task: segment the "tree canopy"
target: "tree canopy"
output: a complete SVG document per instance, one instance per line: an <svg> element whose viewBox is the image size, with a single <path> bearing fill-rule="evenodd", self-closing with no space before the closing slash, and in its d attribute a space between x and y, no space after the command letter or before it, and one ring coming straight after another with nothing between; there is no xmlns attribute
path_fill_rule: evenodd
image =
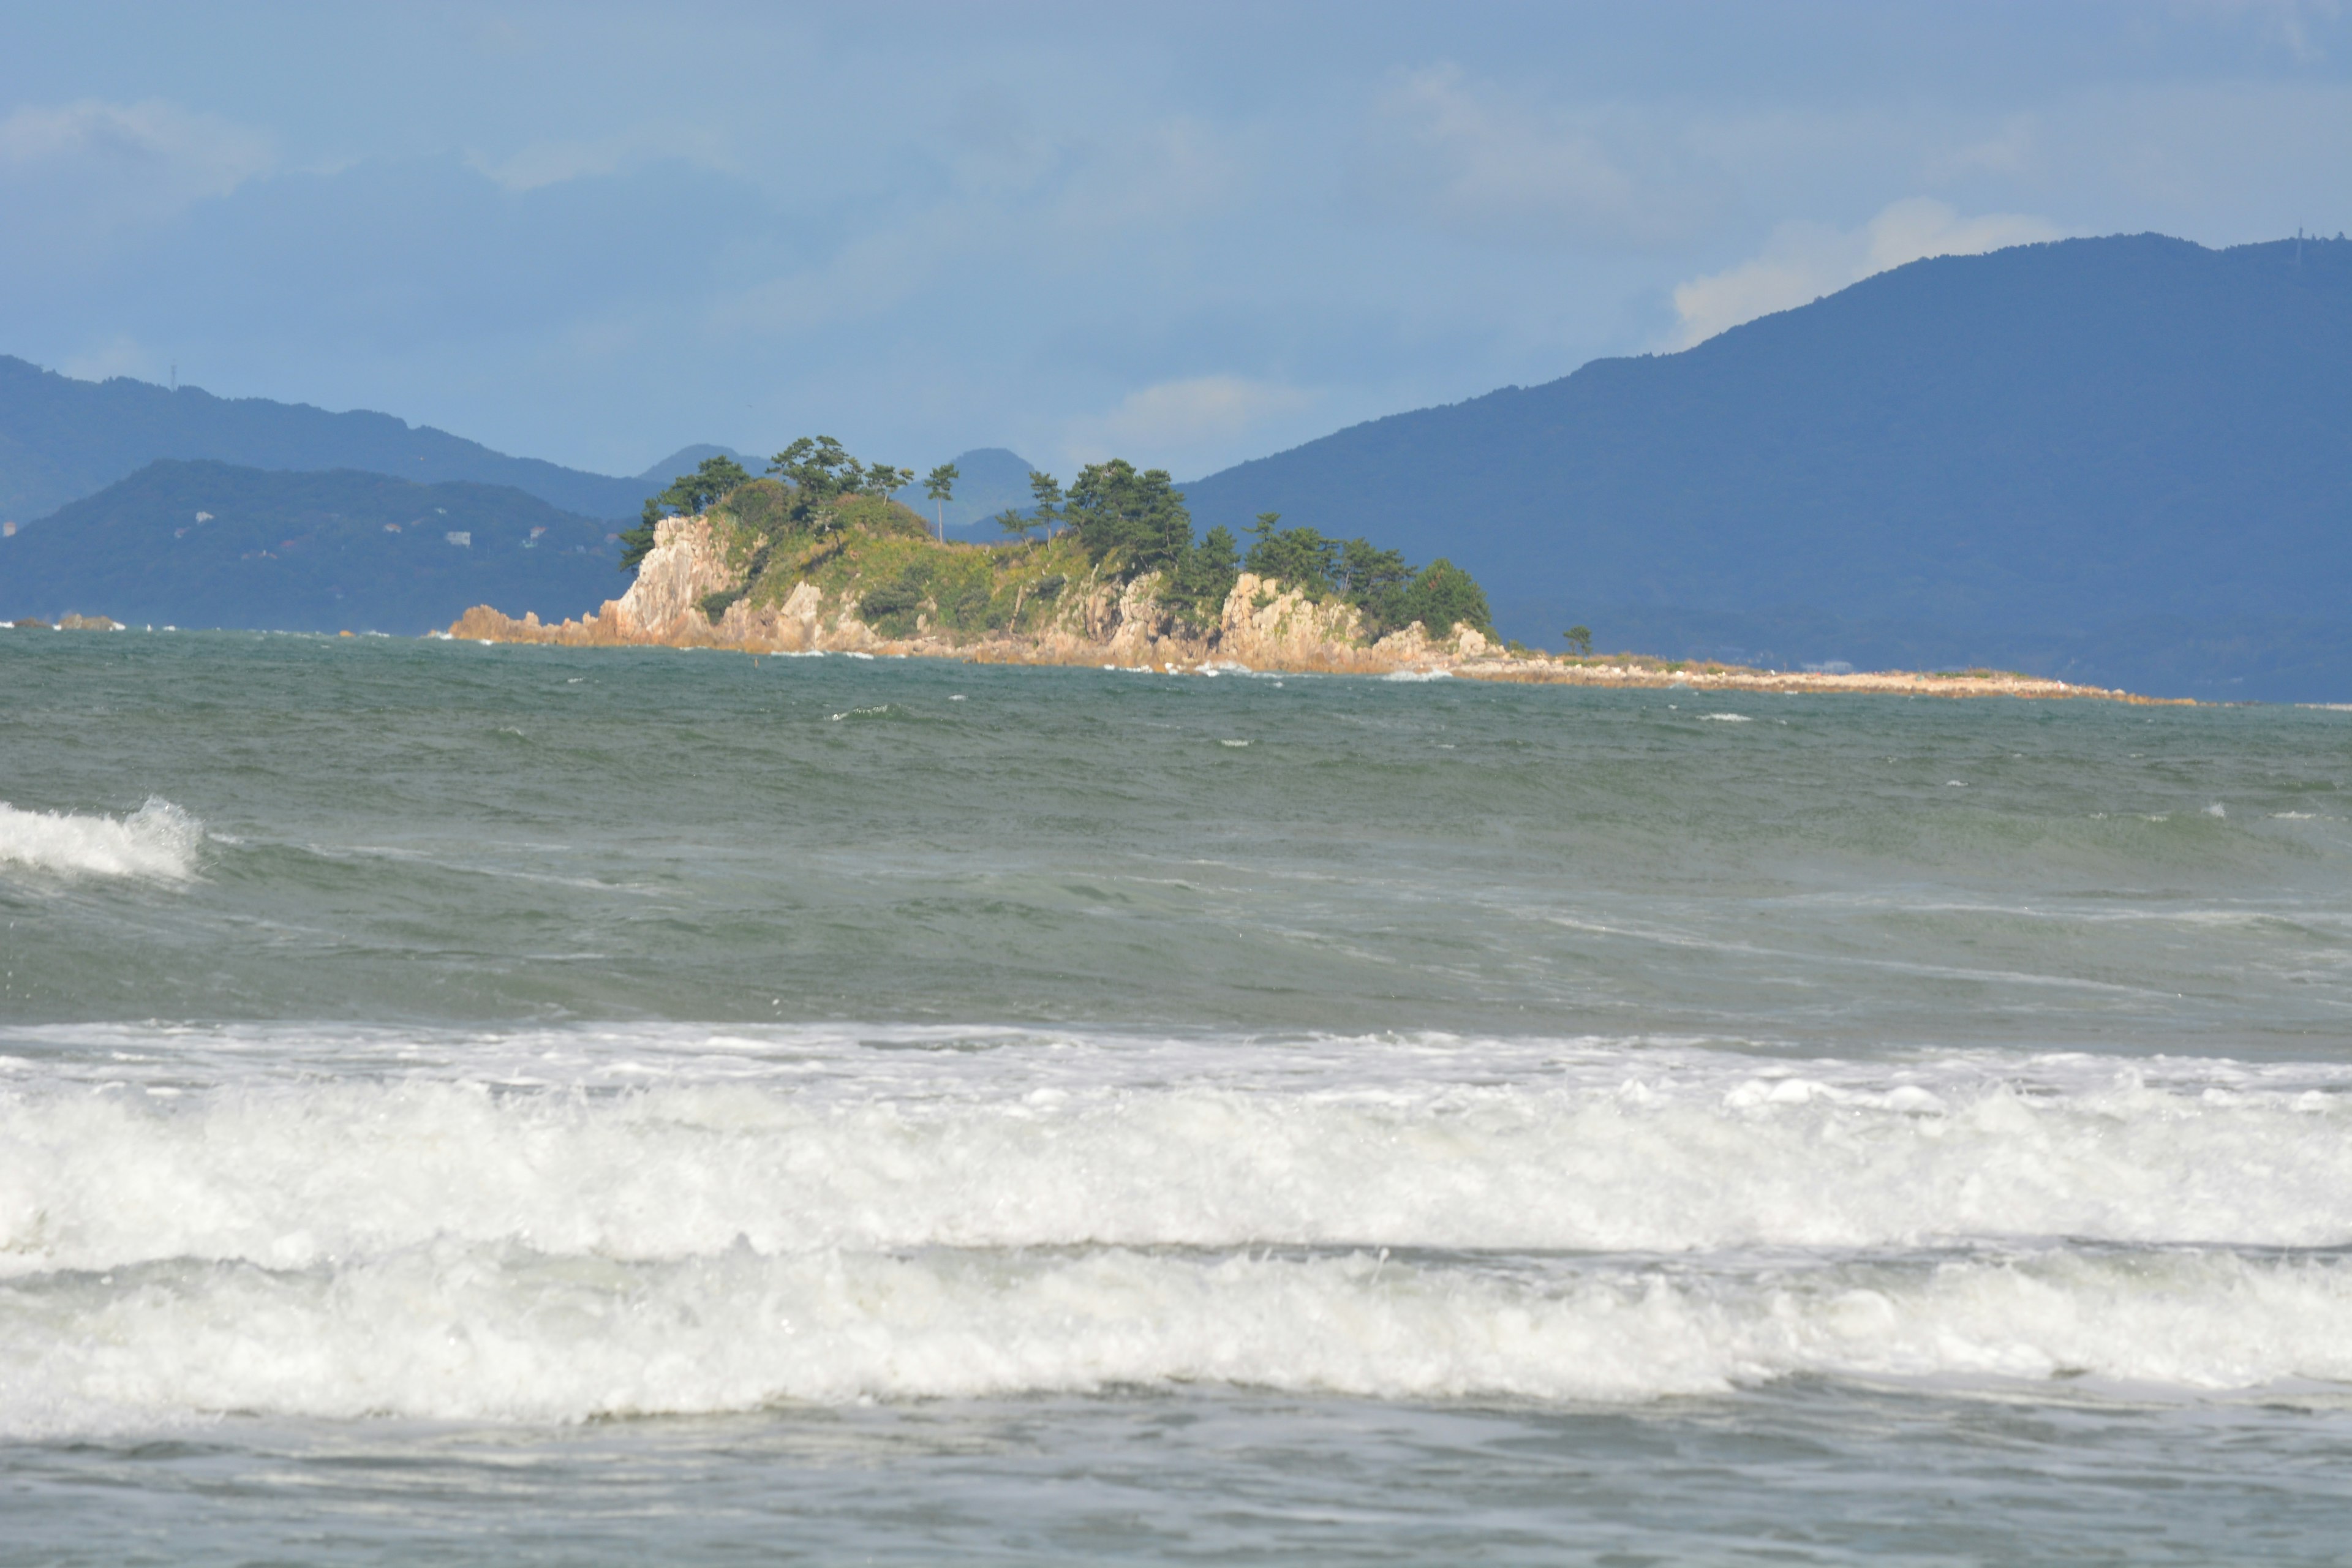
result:
<svg viewBox="0 0 2352 1568"><path fill-rule="evenodd" d="M1116 555L1121 572L1128 575L1176 567L1192 545L1191 517L1165 469L1137 470L1124 458L1086 466L1069 489L1066 516L1091 560L1099 563Z"/></svg>
<svg viewBox="0 0 2352 1568"><path fill-rule="evenodd" d="M791 484L814 504L819 505L862 488L865 468L830 436L802 437L773 456L768 471Z"/></svg>
<svg viewBox="0 0 2352 1568"><path fill-rule="evenodd" d="M1443 637L1451 635L1457 626L1466 625L1490 637L1494 635L1491 613L1484 590L1468 573L1442 557L1432 562L1413 582L1404 596L1404 612L1410 620L1419 620L1432 637Z"/></svg>
<svg viewBox="0 0 2352 1568"><path fill-rule="evenodd" d="M1491 614L1482 589L1469 574L1442 558L1416 574L1401 552L1376 547L1362 538L1333 539L1307 527L1280 528L1278 512L1264 512L1250 531L1255 540L1244 564L1249 572L1278 581L1316 599L1336 595L1363 613L1366 631L1374 639L1419 620L1432 637L1445 637L1461 623L1492 635Z"/></svg>
<svg viewBox="0 0 2352 1568"><path fill-rule="evenodd" d="M1163 469L1139 470L1121 458L1083 468L1060 513L1077 534L1090 559L1127 578L1155 571L1165 574L1164 601L1196 625L1213 621L1242 569L1321 600L1335 595L1362 611L1366 633L1376 638L1418 620L1441 638L1464 623L1491 635L1491 615L1483 591L1467 574L1442 560L1417 573L1399 551L1379 548L1364 539L1328 538L1312 528L1281 528L1278 513L1260 513L1245 559L1230 531L1219 525L1196 543L1184 498ZM1032 484L1038 504L1032 521L1052 526L1062 494L1052 476L1033 472Z"/></svg>
<svg viewBox="0 0 2352 1568"><path fill-rule="evenodd" d="M623 549L620 565L624 572L633 572L655 545L658 521L670 515L693 516L706 510L750 479L750 474L730 458L718 456L704 459L693 474L677 477L667 489L646 501L640 525L619 535Z"/></svg>
<svg viewBox="0 0 2352 1568"><path fill-rule="evenodd" d="M887 504L890 496L913 479L914 470L879 463L867 466L847 452L835 437L823 435L799 437L772 458L767 473L782 479L790 488L781 516L761 527L766 533L803 531L823 534L835 531L840 524L843 503L856 496ZM934 470L933 481L940 481L940 470ZM952 483L951 465L946 482Z"/></svg>
<svg viewBox="0 0 2352 1568"><path fill-rule="evenodd" d="M1261 576L1276 579L1319 600L1334 590L1342 553L1342 542L1327 538L1312 528L1279 529L1279 513L1269 511L1259 514L1250 531L1255 541L1243 564L1247 570Z"/></svg>
<svg viewBox="0 0 2352 1568"><path fill-rule="evenodd" d="M1034 501L1032 525L1043 529L1050 539L1055 524L1062 520L1063 491L1057 479L1050 474L1032 469L1029 475L1029 481Z"/></svg>

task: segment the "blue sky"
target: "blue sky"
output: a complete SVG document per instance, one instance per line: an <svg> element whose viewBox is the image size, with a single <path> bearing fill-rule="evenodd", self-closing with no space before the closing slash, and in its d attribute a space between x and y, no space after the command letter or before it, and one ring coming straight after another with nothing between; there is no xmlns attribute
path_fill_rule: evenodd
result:
<svg viewBox="0 0 2352 1568"><path fill-rule="evenodd" d="M78 375L179 376L218 393L386 410L520 454L628 473L693 440L761 451L820 429L868 457L923 467L973 446L1005 445L1061 470L1113 452L1192 478L1377 415L1553 378L1598 355L1668 350L1919 256L2064 235L2158 230L2214 245L2352 227L2352 5L2330 3L1512 4L437 5L0 5L0 349Z"/></svg>

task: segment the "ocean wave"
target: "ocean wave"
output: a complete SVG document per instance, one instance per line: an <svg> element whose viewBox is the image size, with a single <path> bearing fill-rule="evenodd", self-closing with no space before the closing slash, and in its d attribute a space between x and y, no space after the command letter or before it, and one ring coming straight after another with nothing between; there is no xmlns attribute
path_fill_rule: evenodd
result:
<svg viewBox="0 0 2352 1568"><path fill-rule="evenodd" d="M39 1086L13 1074L0 1114L0 1279L186 1257L292 1268L451 1237L604 1258L665 1258L714 1252L742 1237L767 1253L910 1247L1329 1245L1675 1252L1751 1247L1869 1247L1989 1237L2318 1247L2352 1245L2352 1108L2339 1089L2230 1087L2210 1076L2168 1086L2115 1072L2057 1089L1947 1074L1644 1072L1633 1062L1539 1084L1366 1083L1352 1089L1099 1084L1013 1070L955 1090L936 1055L923 1051L897 1078L835 1076L817 1059L776 1064L765 1081L661 1083L671 1069L649 1053L616 1060L595 1081L524 1089L427 1079L131 1088L122 1061L104 1085Z"/></svg>
<svg viewBox="0 0 2352 1568"><path fill-rule="evenodd" d="M1796 1375L2009 1388L2062 1379L2071 1399L2099 1391L2202 1394L2352 1379L2352 1269L2335 1260L2249 1258L2231 1254L2046 1255L1709 1273L1610 1266L1532 1273L1373 1255L1197 1257L1109 1248L1076 1257L982 1252L764 1254L740 1244L718 1255L650 1263L562 1257L444 1239L357 1263L295 1270L211 1264L160 1264L104 1279L78 1275L0 1295L0 1426L22 1436L229 1411L315 1416L562 1421L886 1399L953 1398L1212 1384L1396 1399L1494 1398L1621 1403L1715 1394Z"/></svg>
<svg viewBox="0 0 2352 1568"><path fill-rule="evenodd" d="M0 803L0 867L56 876L183 880L193 875L205 834L201 821L161 797L150 797L140 809L121 818L77 814L23 811Z"/></svg>

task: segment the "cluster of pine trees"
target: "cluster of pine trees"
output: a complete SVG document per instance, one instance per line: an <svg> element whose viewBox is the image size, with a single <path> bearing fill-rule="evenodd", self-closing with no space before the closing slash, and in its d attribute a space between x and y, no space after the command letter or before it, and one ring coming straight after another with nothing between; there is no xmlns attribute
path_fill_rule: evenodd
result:
<svg viewBox="0 0 2352 1568"><path fill-rule="evenodd" d="M834 437L800 437L773 458L766 473L782 481L784 506L757 508L760 517L741 519L764 534L778 538L792 531L822 534L837 530L850 519L845 502L855 498L887 506L892 494L913 479L913 470L879 463L867 466L853 457ZM622 533L622 570L632 573L655 544L658 521L667 516L695 516L735 494L751 482L751 476L733 459L721 456L704 459L693 474L683 476L645 503L640 526ZM933 470L929 479L932 493L944 499L957 476L951 464Z"/></svg>
<svg viewBox="0 0 2352 1568"><path fill-rule="evenodd" d="M1442 558L1416 572L1398 551L1380 549L1360 538L1336 540L1307 527L1282 528L1276 512L1260 513L1247 553L1222 524L1195 541L1190 512L1165 469L1137 470L1122 458L1086 467L1065 496L1054 476L1033 471L1034 510L1002 514L999 524L1013 534L1066 527L1077 535L1091 560L1129 579L1151 571L1164 574L1162 600L1198 626L1214 623L1241 570L1275 579L1318 602L1334 596L1362 611L1366 633L1374 639L1419 619L1433 636L1444 637L1463 623L1492 635L1491 615L1483 591L1468 574Z"/></svg>

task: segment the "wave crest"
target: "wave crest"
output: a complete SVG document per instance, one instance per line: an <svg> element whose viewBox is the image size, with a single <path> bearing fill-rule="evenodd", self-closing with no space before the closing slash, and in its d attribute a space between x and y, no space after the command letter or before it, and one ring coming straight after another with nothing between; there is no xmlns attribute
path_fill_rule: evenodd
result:
<svg viewBox="0 0 2352 1568"><path fill-rule="evenodd" d="M286 1270L190 1262L148 1267L110 1291L82 1275L14 1291L0 1306L0 1341L12 1352L0 1383L0 1427L68 1430L103 1417L182 1417L226 1409L331 1417L549 1420L740 1412L776 1405L1220 1384L1401 1399L1502 1397L1614 1403L1723 1393L1797 1375L2017 1388L2060 1377L2074 1387L2197 1397L2352 1377L2342 1318L2352 1306L2352 1272L2336 1262L2200 1255L2092 1258L2058 1254L1914 1265L1860 1263L1741 1277L1655 1268L1477 1272L1366 1254L1305 1258L1175 1256L1114 1250L1077 1258L982 1252L765 1256L741 1245L714 1256L635 1264L443 1240L357 1264Z"/></svg>
<svg viewBox="0 0 2352 1568"><path fill-rule="evenodd" d="M204 830L202 823L176 805L152 795L139 810L119 819L102 816L18 810L0 802L0 866L70 878L91 877L184 880L194 875Z"/></svg>
<svg viewBox="0 0 2352 1568"><path fill-rule="evenodd" d="M2118 1086L2037 1099L2004 1088L1864 1090L1790 1078L1608 1090L1406 1089L1357 1094L1240 1092L1213 1088L1055 1091L975 1102L716 1085L652 1089L610 1097L423 1082L248 1088L148 1102L81 1093L0 1095L0 1279L189 1257L291 1267L454 1237L609 1258L656 1258L721 1250L740 1235L764 1252L929 1247L1339 1245L1685 1252L1720 1248L1918 1247L1969 1237L2065 1237L2126 1244L2352 1245L2352 1149L2339 1097Z"/></svg>

